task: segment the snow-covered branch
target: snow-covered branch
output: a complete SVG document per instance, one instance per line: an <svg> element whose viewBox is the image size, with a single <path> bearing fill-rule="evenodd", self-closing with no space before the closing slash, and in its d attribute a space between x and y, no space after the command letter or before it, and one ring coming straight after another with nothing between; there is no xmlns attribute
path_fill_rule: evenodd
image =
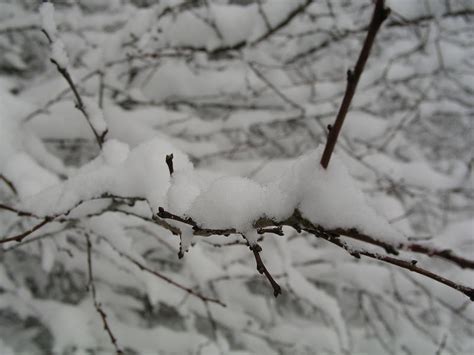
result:
<svg viewBox="0 0 474 355"><path fill-rule="evenodd" d="M385 1L392 11L388 19L384 1L197 1L123 1L33 3L19 1L3 3L0 18L0 215L0 353L54 354L92 352L104 353L257 354L330 353L468 353L472 348L474 317L473 287L473 167L471 153L472 79L471 7L461 2L434 0L429 2Z"/></svg>

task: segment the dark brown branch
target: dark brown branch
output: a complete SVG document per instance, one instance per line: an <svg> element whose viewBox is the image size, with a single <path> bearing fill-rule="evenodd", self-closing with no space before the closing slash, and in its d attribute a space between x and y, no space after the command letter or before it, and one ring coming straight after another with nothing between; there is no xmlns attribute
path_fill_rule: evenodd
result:
<svg viewBox="0 0 474 355"><path fill-rule="evenodd" d="M460 267L466 269L474 269L474 260L470 260L455 254L452 250L446 249L439 249L416 243L409 243L396 245L385 242L359 232L355 229L344 229L339 228L335 229L329 230L327 232L344 236L370 244L383 248L388 254L398 255L401 250L405 250L430 256L430 257L435 256L454 263Z"/></svg>
<svg viewBox="0 0 474 355"><path fill-rule="evenodd" d="M427 246L417 243L413 243L402 246L402 248L416 253L424 254L430 256L435 256L452 262L464 269L466 268L470 269L474 269L474 260L470 260L463 257L457 255L452 252L452 250L446 249L441 249L431 248Z"/></svg>
<svg viewBox="0 0 474 355"><path fill-rule="evenodd" d="M51 218L47 217L41 222L33 226L33 227L26 231L20 234L0 240L0 244L9 242L13 241L20 242L25 238L31 234L45 225L49 223L54 220Z"/></svg>
<svg viewBox="0 0 474 355"><path fill-rule="evenodd" d="M274 297L276 297L280 294L282 293L281 288L277 282L276 282L267 269L264 264L259 253L260 253L262 249L261 248L258 244L254 244L256 245L250 247L254 255L256 261L256 265L257 271L261 274L265 275L272 287L274 292L273 293Z"/></svg>
<svg viewBox="0 0 474 355"><path fill-rule="evenodd" d="M334 124L328 134L327 142L321 159L320 163L325 169L328 167L331 156L334 149L340 132L345 118L356 90L357 85L369 55L377 33L381 25L388 16L390 11L389 9L385 8L384 0L377 0L372 18L366 38L353 72L350 69L347 74L347 81L346 90Z"/></svg>
<svg viewBox="0 0 474 355"><path fill-rule="evenodd" d="M186 224L187 224L193 227L197 227L197 225L192 218L184 218L171 213L167 211L163 208L159 207L158 211L157 216L164 219L169 219L180 222Z"/></svg>
<svg viewBox="0 0 474 355"><path fill-rule="evenodd" d="M93 275L92 260L91 254L92 248L89 235L85 234L87 246L87 253L88 275L89 276L88 289L90 290L93 300L94 306L97 312L100 316L102 320L104 329L107 333L109 337L111 342L115 349L117 355L121 355L125 353L120 349L117 343L117 339L114 335L109 325L107 320L107 316L105 312L102 308L100 303L97 301L97 297L96 292Z"/></svg>
<svg viewBox="0 0 474 355"><path fill-rule="evenodd" d="M223 229L202 228L190 217L182 217L174 214L167 211L163 208L159 206L159 210L156 216L165 219L170 219L193 227L193 231L194 235L205 236L218 235L222 235L227 236L231 234L242 234L233 228Z"/></svg>
<svg viewBox="0 0 474 355"><path fill-rule="evenodd" d="M387 253L395 255L399 255L398 245L391 244L359 232L356 228L347 229L337 228L336 229L328 230L328 232L334 234L341 235L357 240L370 244L383 248Z"/></svg>
<svg viewBox="0 0 474 355"><path fill-rule="evenodd" d="M332 243L345 250L354 257L358 258L362 255L373 259L382 261L408 270L419 274L443 284L457 291L461 292L470 298L471 301L474 301L474 289L457 283L420 267L416 266L417 262L416 260L406 261L389 256L375 253L364 250L357 250L349 247L336 235L329 233L321 228L312 229L310 228L305 228L304 230L316 236L316 237L324 239Z"/></svg>

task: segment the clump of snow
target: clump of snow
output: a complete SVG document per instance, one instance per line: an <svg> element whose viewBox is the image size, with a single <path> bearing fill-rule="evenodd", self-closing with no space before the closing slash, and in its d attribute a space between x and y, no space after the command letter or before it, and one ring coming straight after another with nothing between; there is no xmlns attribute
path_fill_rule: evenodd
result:
<svg viewBox="0 0 474 355"><path fill-rule="evenodd" d="M103 144L102 151L102 156L106 164L114 166L122 163L128 156L130 149L128 145L114 139L110 139Z"/></svg>
<svg viewBox="0 0 474 355"><path fill-rule="evenodd" d="M106 194L147 199L153 213L157 213L159 207L169 208L172 213L191 218L202 227L214 229L234 228L238 231L247 234L250 242L254 222L263 216L279 221L289 218L297 208L310 222L328 229L342 228L347 229L355 228L360 232L388 242L400 242L404 238L383 217L378 215L367 203L364 196L337 155L333 156L329 169L323 169L318 163L323 147L298 159L288 168L264 185L248 178L235 176L220 176L195 170L186 156L166 141L156 138L137 146L131 152L126 144L113 140L106 143L100 156L79 170L76 176L35 196L26 203L27 207L41 215L65 213L80 203ZM192 240L191 232L182 236L182 252L186 251ZM174 173L171 177L165 161L167 155L173 153Z"/></svg>
<svg viewBox="0 0 474 355"><path fill-rule="evenodd" d="M195 198L201 193L203 183L194 171L183 171L181 172L175 172L172 177L171 186L167 193L168 208L171 212L182 216L190 207Z"/></svg>
<svg viewBox="0 0 474 355"><path fill-rule="evenodd" d="M54 5L49 2L45 2L41 4L39 11L41 18L42 28L47 35L51 43L51 59L55 61L59 67L63 68L67 68L69 61L65 48L64 44L60 38L57 30L57 26L54 17Z"/></svg>
<svg viewBox="0 0 474 355"><path fill-rule="evenodd" d="M340 159L336 155L332 156L330 167L326 170L319 165L319 159L322 152L322 147L315 152L300 160L304 165L316 162L316 166L313 174L303 177L303 186L306 185L299 207L303 215L311 221L327 228L355 228L362 232L387 241L402 241L403 237L368 205L362 192L357 186Z"/></svg>
<svg viewBox="0 0 474 355"><path fill-rule="evenodd" d="M265 206L263 202L265 194L262 186L255 182L247 178L237 177L221 177L211 184L209 188L196 198L188 214L205 227L214 228L236 228L237 230L244 231L251 228L253 222L265 213Z"/></svg>
<svg viewBox="0 0 474 355"><path fill-rule="evenodd" d="M60 40L56 38L51 45L52 55L52 59L62 68L66 68L68 65L69 61L67 53L65 49L64 43Z"/></svg>
<svg viewBox="0 0 474 355"><path fill-rule="evenodd" d="M95 198L107 193L120 196L142 198L147 200L155 213L158 211L158 207L166 205L166 195L170 185L170 176L165 160L166 155L174 153L174 167L176 172L192 169L192 165L186 156L169 143L159 138L155 138L138 146L128 154L128 146L121 142L112 140L104 145L104 151L94 160L79 169L75 175L65 182L52 187L24 201L24 207L41 215L51 215L65 213L81 202Z"/></svg>

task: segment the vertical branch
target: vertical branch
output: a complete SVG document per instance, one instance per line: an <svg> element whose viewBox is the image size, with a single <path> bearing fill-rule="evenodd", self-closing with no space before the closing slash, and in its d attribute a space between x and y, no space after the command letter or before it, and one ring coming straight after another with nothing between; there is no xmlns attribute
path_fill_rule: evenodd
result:
<svg viewBox="0 0 474 355"><path fill-rule="evenodd" d="M117 340L112 331L109 325L107 320L107 316L105 312L102 308L100 303L97 301L97 297L96 292L93 275L92 258L91 253L92 247L89 235L85 234L87 246L87 253L88 275L89 279L88 284L88 289L90 290L94 305L97 312L100 316L102 320L104 329L107 333L109 337L111 342L115 349L117 355L123 355L123 352L117 344Z"/></svg>
<svg viewBox="0 0 474 355"><path fill-rule="evenodd" d="M320 162L324 169L328 167L330 159L336 143L345 118L356 90L357 85L364 68L377 33L381 25L389 15L390 11L389 9L385 7L384 0L377 0L371 22L369 26L368 32L358 59L355 66L354 70L348 70L347 75L347 81L346 90L334 124L329 131L327 142Z"/></svg>
<svg viewBox="0 0 474 355"><path fill-rule="evenodd" d="M274 298L275 297L282 293L281 288L277 282L274 279L267 269L261 258L260 253L262 249L259 245L255 244L255 245L250 247L254 255L256 262L257 271L261 274L265 275L272 287L273 289Z"/></svg>
<svg viewBox="0 0 474 355"><path fill-rule="evenodd" d="M58 71L63 77L66 81L71 89L76 100L76 108L82 113L94 135L96 140L101 150L108 130L106 129L100 132L94 126L92 119L76 86L68 70L64 65L60 63L55 59L51 58L50 60L56 67ZM50 45L54 45L54 35L49 33L44 29L41 30L45 35Z"/></svg>
<svg viewBox="0 0 474 355"><path fill-rule="evenodd" d="M83 100L68 70L59 65L53 58L51 61L56 67L58 71L64 78L68 84L72 91L75 97L76 101L76 108L82 113L94 135L97 142L101 149L104 142L105 137L108 131L106 130L99 134L99 133L93 124L90 116L87 110Z"/></svg>
<svg viewBox="0 0 474 355"><path fill-rule="evenodd" d="M98 72L99 84L99 94L98 105L100 109L103 109L104 89L105 91L104 78L104 73L102 70Z"/></svg>
<svg viewBox="0 0 474 355"><path fill-rule="evenodd" d="M173 154L168 154L170 155L166 155L166 159L165 160L169 170L170 176L172 176L174 172L173 159Z"/></svg>

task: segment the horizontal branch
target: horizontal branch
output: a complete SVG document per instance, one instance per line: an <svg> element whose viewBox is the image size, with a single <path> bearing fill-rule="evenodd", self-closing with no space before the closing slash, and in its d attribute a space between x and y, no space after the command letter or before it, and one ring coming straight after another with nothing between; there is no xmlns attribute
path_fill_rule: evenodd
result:
<svg viewBox="0 0 474 355"><path fill-rule="evenodd" d="M359 232L355 228L349 229L336 228L326 230L322 226L316 225L303 217L299 211L295 210L293 214L285 220L277 221L264 217L260 218L254 222L253 226L259 234L270 233L283 235L282 226L288 226L300 233L304 231L314 234L319 232L317 236L327 240L340 247L346 248L344 243L339 237L344 236L358 240L365 243L383 248L388 253L396 255L403 250L442 258L451 261L464 268L473 268L474 261L458 256L449 250L429 248L420 244L391 244ZM174 234L181 234L179 228L169 224L164 220L168 219L188 225L192 227L194 235L204 236L219 235L227 236L231 234L237 234L244 235L245 233L234 228L222 229L202 228L196 221L189 217L182 217L169 212L160 206L158 213L152 217L144 220L155 223L167 229ZM351 254L357 257L362 255L404 268L444 284L465 294L472 298L473 289L454 282L434 273L415 266L416 262L412 263L385 255L363 251L352 251ZM45 218L39 223L28 230L18 235L0 240L0 244L10 241L21 241L27 236L58 217L63 215L67 215L71 210L85 201L80 201L76 206L61 214ZM257 263L257 270L266 276L274 289L274 293L279 294L281 291L263 264L257 250L252 249ZM125 197L105 194L94 199L106 198L139 201L145 201L141 198ZM31 213L19 210L0 204L0 208L25 216L35 216ZM111 209L110 211L120 212L141 218L144 218L131 212Z"/></svg>
<svg viewBox="0 0 474 355"><path fill-rule="evenodd" d="M474 289L470 287L462 285L423 268L416 266L417 262L416 260L410 261L399 259L389 256L375 253L364 250L349 248L337 235L333 235L325 231L321 228L314 229L308 228L304 228L305 231L316 236L316 237L324 239L332 243L345 250L354 257L358 258L362 255L374 259L388 263L419 274L443 284L451 288L464 294L469 297L471 301L474 301Z"/></svg>
<svg viewBox="0 0 474 355"><path fill-rule="evenodd" d="M43 221L35 225L31 228L24 232L20 234L2 239L0 240L0 244L1 244L14 241L16 242L20 242L25 238L45 225L53 221L53 219L49 218L45 218Z"/></svg>

